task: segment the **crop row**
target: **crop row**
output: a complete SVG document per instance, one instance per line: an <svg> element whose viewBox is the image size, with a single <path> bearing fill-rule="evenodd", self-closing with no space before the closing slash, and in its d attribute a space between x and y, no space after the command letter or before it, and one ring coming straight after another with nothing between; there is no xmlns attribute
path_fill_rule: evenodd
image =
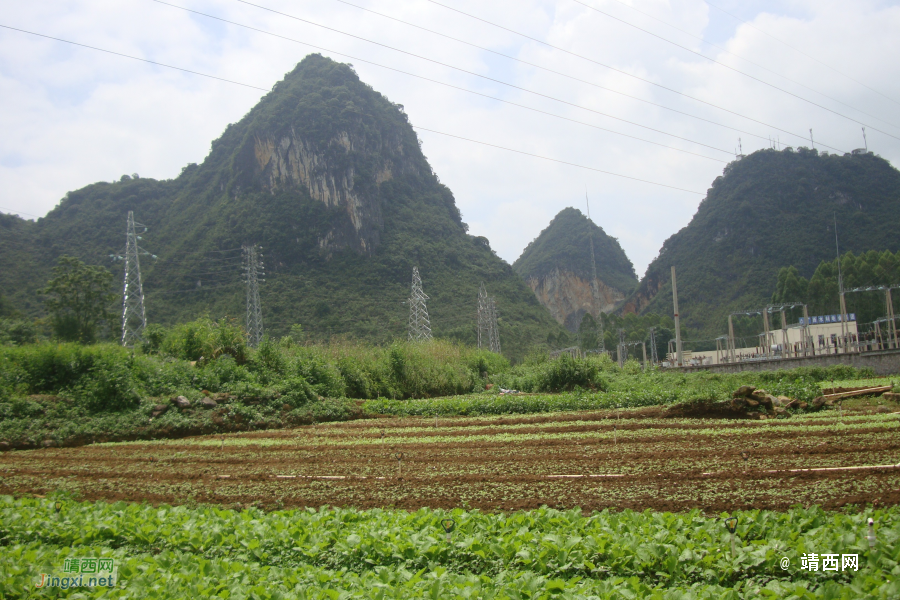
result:
<svg viewBox="0 0 900 600"><path fill-rule="evenodd" d="M119 577L125 581L148 574L146 561L157 564L157 578L164 579L161 572L192 572L191 562L208 561L220 565L243 565L233 576L240 580L247 569L285 569L308 575L314 569L354 573L363 578L377 577L381 570L429 573L425 580L442 571L464 577L470 586L479 581L527 580L560 581L563 589L577 579L636 578L644 586L701 584L731 586L741 580L849 584L865 585L866 577L887 586L900 558L900 508L848 514L796 508L784 513L753 511L737 513L737 556L731 557L729 536L722 519L706 518L696 511L682 514L602 511L585 517L580 511L539 510L506 514L421 509L415 512L332 509L264 512L125 504L64 502L58 514L51 500L0 498L0 556L7 566L16 558L30 568L54 569L53 561L73 552L63 548L94 548L97 554L116 549L120 558L141 556L141 561L127 561ZM859 554L860 571L812 572L800 569L800 556L809 552ZM877 520L876 545L871 550L866 539L866 517ZM451 517L456 524L448 542L440 521ZM35 574L0 569L16 581ZM791 567L785 571L779 561L788 557Z"/></svg>
<svg viewBox="0 0 900 600"><path fill-rule="evenodd" d="M588 439L627 439L638 440L644 437L673 436L685 436L685 430L680 428L653 428L650 423L642 423L643 429L613 429L615 422L593 424L598 428L591 431L562 432L510 433L505 430L491 433L450 435L443 430L423 428L423 435L415 437L405 436L387 436L383 438L321 435L313 439L300 437L290 438L281 437L273 438L240 436L202 437L179 440L162 440L147 442L124 442L99 445L127 445L131 444L193 446L258 446L262 447L303 445L313 443L318 446L368 445L375 446L386 444L392 445L479 442L519 442L537 440ZM770 421L753 424L760 431L771 431L801 433L836 431L848 432L872 428L888 430L897 429L900 422L896 415L888 414L872 415L854 415L833 423L810 423L800 418L785 422ZM747 434L747 425L715 426L708 421L709 426L690 430L691 436L725 436Z"/></svg>

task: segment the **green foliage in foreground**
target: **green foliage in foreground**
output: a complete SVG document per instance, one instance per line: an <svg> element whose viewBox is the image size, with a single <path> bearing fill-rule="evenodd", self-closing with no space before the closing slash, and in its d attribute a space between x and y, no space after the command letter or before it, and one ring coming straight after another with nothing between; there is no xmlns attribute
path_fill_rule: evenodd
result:
<svg viewBox="0 0 900 600"><path fill-rule="evenodd" d="M373 414L418 415L492 415L582 410L724 400L740 385L754 384L776 394L809 401L820 393L819 381L860 377L868 374L849 367L737 374L642 372L635 362L620 368L603 355L577 359L566 356L550 361L543 354L511 369L502 356L445 342L395 344L387 349L350 343L303 347L285 339L279 345L266 340L257 351L245 347L230 325L206 320L173 330L175 334L158 338L159 354L134 353L115 345L42 344L0 348L0 441L22 449L48 442L62 445L131 439L151 439L243 430L288 427L315 422L341 421ZM154 417L154 408L181 394L195 404L191 409L171 409ZM501 386L528 392L566 392L558 395L498 395ZM219 405L212 411L199 408L196 401L212 394ZM484 392L487 380L495 382L492 390ZM360 408L352 399L369 399Z"/></svg>
<svg viewBox="0 0 900 600"><path fill-rule="evenodd" d="M113 557L118 567L119 587L109 591L44 589L40 596L131 597L312 598L685 598L892 598L900 594L900 509L868 510L855 514L796 508L786 512L739 511L737 556L731 557L729 537L721 518L708 518L699 513L602 512L584 516L579 510L561 511L546 509L506 514L421 509L416 512L332 509L264 512L129 504L80 503L65 499L58 515L51 500L1 498L0 506L0 593L8 598L30 595L38 573L61 573L65 557ZM859 571L809 571L800 569L800 555L811 553L859 554ZM877 543L870 551L864 526L869 516L877 521ZM457 523L449 543L439 521L451 516ZM787 571L780 567L782 556L791 560Z"/></svg>
<svg viewBox="0 0 900 600"><path fill-rule="evenodd" d="M73 444L126 439L147 439L239 430L294 426L314 422L347 420L360 414L350 398L402 398L457 394L484 388L484 377L509 367L507 361L498 355L438 340L428 344L400 343L384 348L352 344L299 346L286 339L281 345L265 340L258 350L248 349L232 324L205 319L188 324L158 338L159 354L134 353L117 345L42 344L0 348L0 441L19 447L31 447L47 442ZM151 419L155 405L169 405L170 396L183 395L196 406L182 411L173 408ZM211 411L196 407L197 400L211 393L220 405Z"/></svg>
<svg viewBox="0 0 900 600"><path fill-rule="evenodd" d="M365 412L382 414L434 416L447 415L493 415L641 407L685 403L724 401L730 399L734 390L743 385L753 385L764 388L770 393L809 401L822 394L820 382L867 375L869 371L841 365L825 368L802 368L780 371L727 374L702 372L684 373L657 370L644 373L636 363L628 363L621 369L605 357L592 357L577 360L566 357L544 363L520 366L496 377L507 388L527 392L542 392L542 383L559 373L571 369L581 377L586 373L593 390L575 386L573 392L556 395L500 395L497 386L491 392L439 399L397 401L382 399L368 401L362 406Z"/></svg>

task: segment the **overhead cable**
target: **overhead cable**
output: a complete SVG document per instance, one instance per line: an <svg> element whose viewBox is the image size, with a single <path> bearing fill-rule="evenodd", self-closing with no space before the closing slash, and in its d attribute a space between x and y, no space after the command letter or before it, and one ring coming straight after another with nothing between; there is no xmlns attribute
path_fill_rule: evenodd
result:
<svg viewBox="0 0 900 600"><path fill-rule="evenodd" d="M538 158L610 175L659 186L702 195L701 192L692 191L665 184L616 173L542 156L470 139L430 129L421 128L414 126L414 128L464 140ZM128 58L206 77L248 88L269 91L263 88L197 72L152 61L79 43L66 40L0 24L0 27L79 46Z"/></svg>
<svg viewBox="0 0 900 600"><path fill-rule="evenodd" d="M737 116L777 130L806 141L810 139L804 135L795 133L712 103L661 84L576 53L554 45L539 39L462 11L433 0L425 0L473 19L506 31L592 63L617 72L627 76L698 102ZM843 153L845 151L820 143L821 146Z"/></svg>
<svg viewBox="0 0 900 600"><path fill-rule="evenodd" d="M26 30L1 24L0 27L40 37L90 49L127 58L140 61L151 64L181 71L245 87L270 92L270 89L260 87L242 83L207 74L146 59L122 53L59 38Z"/></svg>
<svg viewBox="0 0 900 600"><path fill-rule="evenodd" d="M669 188L694 194L703 195L703 193L674 186L616 173L548 157L530 153L476 140L421 127L413 126L415 130L427 131L441 135L471 142L516 153L551 161L614 176L650 184Z"/></svg>
<svg viewBox="0 0 900 600"><path fill-rule="evenodd" d="M757 77L744 72L694 50L619 18L579 0L571 0L576 3L654 37L727 69L778 91L816 107L893 138L899 140L900 138L882 130L876 128L864 122L815 102Z"/></svg>
<svg viewBox="0 0 900 600"><path fill-rule="evenodd" d="M820 60L777 38L757 27L751 23L740 18L720 7L706 0L706 4L714 8L740 22L749 26L770 38L829 69L858 84L894 103L900 105L900 103L879 91L825 63Z"/></svg>
<svg viewBox="0 0 900 600"><path fill-rule="evenodd" d="M345 0L333 0L335 1L426 32L435 35L523 64L575 81L625 97L704 122L750 136L765 140L770 138L702 117L673 108L608 87L559 71L501 52L458 38L364 7L352 3Z"/></svg>
<svg viewBox="0 0 900 600"><path fill-rule="evenodd" d="M612 115L500 80L403 50L351 34L298 17L243 0L235 0L246 4L293 19L351 37L423 60L534 95L629 124L671 137L706 147L733 156L733 151L719 148ZM255 31L268 35L322 50L387 69L443 85L531 110L567 120L571 119L480 93L383 65L374 62L327 49L318 46L212 15L183 7L160 0L151 0L158 3Z"/></svg>
<svg viewBox="0 0 900 600"><path fill-rule="evenodd" d="M777 72L747 58L730 51L723 46L707 40L701 36L696 35L684 29L658 18L627 3L622 0L613 0L620 4L651 19L678 31L683 33L708 45L716 48L727 54L735 57L801 87L819 95L834 102L856 111L864 115L878 120L894 127L899 127L879 117L866 112L793 79Z"/></svg>

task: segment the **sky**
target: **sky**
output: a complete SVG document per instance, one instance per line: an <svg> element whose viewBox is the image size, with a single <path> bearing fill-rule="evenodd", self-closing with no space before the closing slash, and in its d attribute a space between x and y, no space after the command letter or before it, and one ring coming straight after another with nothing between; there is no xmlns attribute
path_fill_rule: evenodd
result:
<svg viewBox="0 0 900 600"><path fill-rule="evenodd" d="M593 221L618 240L641 276L666 239L688 224L709 187L741 146L744 154L776 144L842 153L864 146L897 165L900 149L900 1L858 0L657 0L171 0L61 0L42 2L0 1L0 31L0 211L33 218L47 214L69 190L131 174L163 179L176 177L186 164L203 162L212 140L244 115L307 54L316 52L353 65L361 79L406 110L435 172L452 191L471 234L486 236L500 257L512 263L560 210L571 205L584 211L587 193ZM34 35L53 37L212 76L206 77Z"/></svg>

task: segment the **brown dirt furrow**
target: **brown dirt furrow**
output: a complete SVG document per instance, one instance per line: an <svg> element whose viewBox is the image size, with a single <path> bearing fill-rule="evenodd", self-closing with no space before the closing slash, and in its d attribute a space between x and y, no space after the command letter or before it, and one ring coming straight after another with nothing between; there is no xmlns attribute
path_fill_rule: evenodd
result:
<svg viewBox="0 0 900 600"><path fill-rule="evenodd" d="M514 428L510 425L553 423L553 415L507 419L482 419L466 431L484 435L604 432L604 437L468 440L431 442L431 431L410 432L411 443L352 444L370 425L354 422L290 431L263 432L226 436L226 440L259 440L259 444L198 445L189 443L134 444L5 452L0 457L0 493L41 494L65 488L87 499L126 500L166 503L259 504L267 508L333 505L366 508L468 507L491 511L548 506L589 510L608 508L683 510L697 507L710 512L740 508L784 508L798 504L818 504L831 508L860 503L889 504L900 502L900 468L803 471L797 469L900 464L900 438L896 430L873 426L850 430L839 427L808 431L743 421L738 434L697 434L697 429L734 428L732 420L668 423L642 422L636 417L613 438L608 437L607 412L595 413L597 425L565 425L585 418L585 413L556 416L560 426ZM429 419L383 419L385 424L429 424ZM265 445L267 440L297 440L296 444ZM398 476L396 453L403 452L402 475ZM646 410L643 418L658 417L661 409ZM330 442L342 434L348 443L336 445Z"/></svg>

